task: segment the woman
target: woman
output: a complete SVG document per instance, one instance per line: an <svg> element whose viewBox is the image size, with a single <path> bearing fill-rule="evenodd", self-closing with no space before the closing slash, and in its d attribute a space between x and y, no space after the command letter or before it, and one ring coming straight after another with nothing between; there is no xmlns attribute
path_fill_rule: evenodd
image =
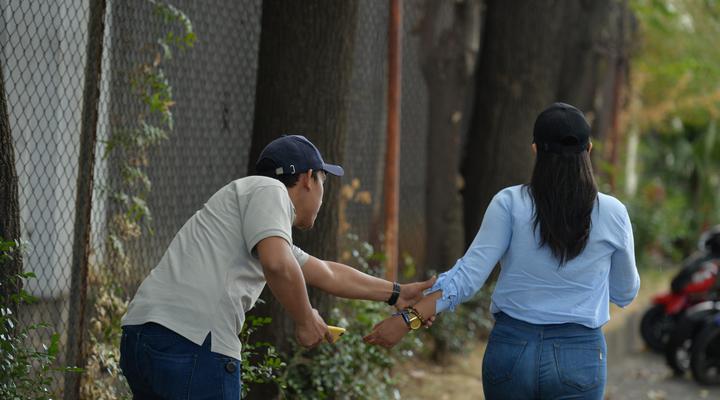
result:
<svg viewBox="0 0 720 400"><path fill-rule="evenodd" d="M601 328L609 319L609 301L624 307L636 297L640 282L635 263L631 224L625 206L614 198L598 192L590 161L590 128L582 113L570 104L555 103L541 113L535 122L532 147L537 157L530 183L501 190L492 200L486 211L481 227L469 249L451 270L441 275L424 300L378 324L365 339L369 343L392 347L410 330L418 328L427 318L445 310L452 310L479 290L496 264L500 262L501 268L490 308L496 320L484 356L482 372L484 393L487 399L602 399L606 378L606 344Z"/></svg>

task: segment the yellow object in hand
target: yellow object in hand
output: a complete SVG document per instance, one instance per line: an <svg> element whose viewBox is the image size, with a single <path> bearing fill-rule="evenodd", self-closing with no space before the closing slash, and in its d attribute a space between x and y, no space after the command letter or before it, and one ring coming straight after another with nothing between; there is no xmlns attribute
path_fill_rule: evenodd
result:
<svg viewBox="0 0 720 400"><path fill-rule="evenodd" d="M331 343L336 343L340 338L346 331L346 329L341 327L333 326L328 325L328 330L330 333L333 339Z"/></svg>

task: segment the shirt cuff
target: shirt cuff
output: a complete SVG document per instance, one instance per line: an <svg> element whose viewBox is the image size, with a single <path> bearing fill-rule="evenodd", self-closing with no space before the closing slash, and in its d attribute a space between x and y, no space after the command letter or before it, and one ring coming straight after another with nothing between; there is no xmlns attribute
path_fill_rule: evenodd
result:
<svg viewBox="0 0 720 400"><path fill-rule="evenodd" d="M452 280L455 271L451 269L451 271L440 274L435 284L429 289L428 294L441 290L443 295L436 301L436 314L447 310L454 311L459 303L459 299L457 293L457 288L455 284Z"/></svg>

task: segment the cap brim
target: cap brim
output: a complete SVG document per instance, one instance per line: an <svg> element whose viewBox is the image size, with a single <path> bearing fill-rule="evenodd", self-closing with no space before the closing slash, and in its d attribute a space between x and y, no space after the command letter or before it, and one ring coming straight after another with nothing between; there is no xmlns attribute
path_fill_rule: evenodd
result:
<svg viewBox="0 0 720 400"><path fill-rule="evenodd" d="M344 174L344 170L341 166L337 165L330 164L324 163L323 166L323 170L326 172L336 176L343 176Z"/></svg>

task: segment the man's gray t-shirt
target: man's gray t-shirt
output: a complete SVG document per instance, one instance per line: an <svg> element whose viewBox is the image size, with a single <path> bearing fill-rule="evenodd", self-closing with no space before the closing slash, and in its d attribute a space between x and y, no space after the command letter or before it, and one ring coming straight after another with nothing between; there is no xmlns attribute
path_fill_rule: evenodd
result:
<svg viewBox="0 0 720 400"><path fill-rule="evenodd" d="M266 283L262 267L253 248L262 240L274 236L283 238L289 243L301 267L310 256L292 244L292 225L294 218L294 209L285 186L277 180L265 177L252 176L233 181L214 194L203 207L190 218L176 235L158 264L140 286L122 321L122 325L137 325L149 322L161 324L199 345L211 333L211 350L240 360L241 344L238 335L243 325L246 313L256 302Z"/></svg>

